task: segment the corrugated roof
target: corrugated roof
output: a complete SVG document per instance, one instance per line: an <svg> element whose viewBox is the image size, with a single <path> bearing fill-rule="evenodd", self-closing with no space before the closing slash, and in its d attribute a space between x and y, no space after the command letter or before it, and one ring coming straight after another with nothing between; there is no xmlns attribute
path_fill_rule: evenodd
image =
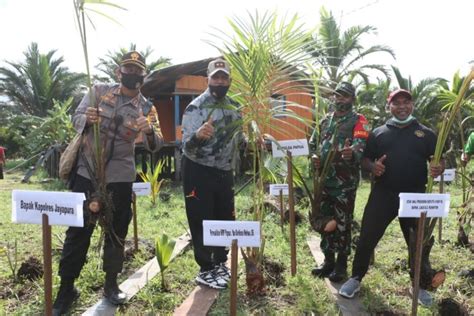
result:
<svg viewBox="0 0 474 316"><path fill-rule="evenodd" d="M218 57L214 57L171 66L154 71L147 76L141 89L142 94L146 97L153 97L162 94L169 93L173 93L175 89L175 82L185 75L207 76L207 69L209 62Z"/></svg>

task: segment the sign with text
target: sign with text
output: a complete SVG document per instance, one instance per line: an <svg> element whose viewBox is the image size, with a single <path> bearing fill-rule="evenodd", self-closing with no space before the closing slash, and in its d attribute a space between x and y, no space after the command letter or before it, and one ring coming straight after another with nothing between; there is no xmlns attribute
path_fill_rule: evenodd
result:
<svg viewBox="0 0 474 316"><path fill-rule="evenodd" d="M278 147L276 143L272 142L272 151L273 157L277 158L281 157L285 157L287 153L285 152L290 151L292 154L292 156L298 156L309 155L309 151L307 139L295 139L297 140L292 140L278 141Z"/></svg>
<svg viewBox="0 0 474 316"><path fill-rule="evenodd" d="M288 188L288 184L270 184L269 189L269 194L273 196L279 196L281 190L283 195L288 195L289 190Z"/></svg>
<svg viewBox="0 0 474 316"><path fill-rule="evenodd" d="M261 242L260 237L260 222L256 221L226 221L204 220L203 223L203 237L204 245L209 246L231 246L232 240L237 239L239 247L260 247Z"/></svg>
<svg viewBox="0 0 474 316"><path fill-rule="evenodd" d="M42 214L48 214L49 225L61 225L68 226L83 227L83 203L85 199L84 193L41 191L12 190L12 222L19 223L42 224Z"/></svg>
<svg viewBox="0 0 474 316"><path fill-rule="evenodd" d="M441 194L419 193L400 193L399 196L400 198L399 217L420 217L420 213L426 211L427 213L427 217L447 217L449 212L450 196L449 194Z"/></svg>
<svg viewBox="0 0 474 316"><path fill-rule="evenodd" d="M150 195L151 191L151 184L148 182L135 182L132 187L133 191L137 196L142 195Z"/></svg>
<svg viewBox="0 0 474 316"><path fill-rule="evenodd" d="M444 173L443 174L443 181L445 182L450 181L454 181L455 179L455 170L457 169L445 169ZM439 177L434 178L434 181L440 182L441 180L441 176L437 176Z"/></svg>

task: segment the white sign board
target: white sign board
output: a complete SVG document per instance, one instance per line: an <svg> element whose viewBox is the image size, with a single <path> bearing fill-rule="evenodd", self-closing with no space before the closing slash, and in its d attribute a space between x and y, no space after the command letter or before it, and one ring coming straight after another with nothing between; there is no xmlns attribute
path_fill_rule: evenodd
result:
<svg viewBox="0 0 474 316"><path fill-rule="evenodd" d="M42 224L42 214L48 214L49 225L61 225L68 226L83 227L83 201L86 199L84 193L60 192L42 191L12 190L12 222L19 223Z"/></svg>
<svg viewBox="0 0 474 316"><path fill-rule="evenodd" d="M151 193L151 184L148 182L135 182L132 187L133 191L137 196L142 195L150 195Z"/></svg>
<svg viewBox="0 0 474 316"><path fill-rule="evenodd" d="M399 217L420 217L421 212L426 211L427 213L427 217L447 217L449 212L450 196L449 194L441 194L419 193L400 193L399 196L400 198Z"/></svg>
<svg viewBox="0 0 474 316"><path fill-rule="evenodd" d="M270 184L269 189L269 194L275 196L279 196L281 190L283 195L288 195L289 190L288 188L288 184Z"/></svg>
<svg viewBox="0 0 474 316"><path fill-rule="evenodd" d="M445 169L444 173L443 174L443 181L445 182L450 181L454 181L455 179L455 170L457 169ZM434 181L440 182L441 180L441 176L437 176L439 177L434 178Z"/></svg>
<svg viewBox="0 0 474 316"><path fill-rule="evenodd" d="M260 247L261 242L260 233L260 222L256 221L225 221L203 220L203 243L207 246L231 246L232 240L237 239L239 247Z"/></svg>
<svg viewBox="0 0 474 316"><path fill-rule="evenodd" d="M272 142L272 151L273 157L277 158L281 157L285 157L288 151L292 152L292 156L300 156L309 155L309 151L307 139L297 139L295 140L278 141L278 145L274 142Z"/></svg>

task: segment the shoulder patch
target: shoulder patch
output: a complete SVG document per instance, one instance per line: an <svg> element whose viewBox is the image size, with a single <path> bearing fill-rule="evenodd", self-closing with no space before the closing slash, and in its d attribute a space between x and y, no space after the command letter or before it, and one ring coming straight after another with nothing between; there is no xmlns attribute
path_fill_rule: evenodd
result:
<svg viewBox="0 0 474 316"><path fill-rule="evenodd" d="M353 138L358 138L367 139L369 135L369 129L368 122L364 116L359 114L358 119L354 127L353 132Z"/></svg>

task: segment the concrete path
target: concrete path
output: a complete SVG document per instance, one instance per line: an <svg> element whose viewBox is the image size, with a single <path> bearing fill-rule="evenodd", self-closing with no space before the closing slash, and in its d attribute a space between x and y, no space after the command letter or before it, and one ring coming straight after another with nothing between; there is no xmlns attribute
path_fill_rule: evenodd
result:
<svg viewBox="0 0 474 316"><path fill-rule="evenodd" d="M342 283L334 283L325 278L325 282L331 293L343 316L349 316L370 315L365 310L357 295L352 299L348 299L344 298L337 293ZM318 265L324 261L324 255L319 247L320 239L315 236L311 236L307 241L312 254L314 258Z"/></svg>
<svg viewBox="0 0 474 316"><path fill-rule="evenodd" d="M160 269L156 257L155 257L132 275L119 286L122 291L127 294L127 300L129 300L154 277L160 272ZM83 313L82 315L93 316L110 316L114 315L117 308L117 306L111 304L105 299L103 298ZM173 259L186 249L190 243L190 238L186 233L177 239L172 258Z"/></svg>

